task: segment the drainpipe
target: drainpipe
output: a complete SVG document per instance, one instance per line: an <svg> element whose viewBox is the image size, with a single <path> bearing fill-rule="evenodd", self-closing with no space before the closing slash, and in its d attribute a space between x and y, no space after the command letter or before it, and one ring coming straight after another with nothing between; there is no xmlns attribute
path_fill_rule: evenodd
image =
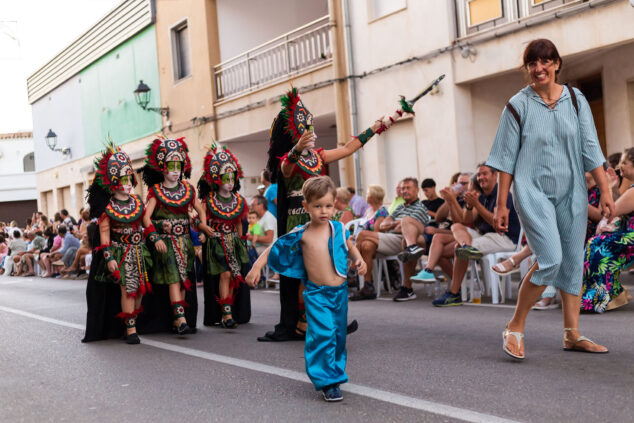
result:
<svg viewBox="0 0 634 423"><path fill-rule="evenodd" d="M345 38L346 42L346 51L347 73L349 75L354 75L354 61L352 49L351 33L349 0L342 0ZM348 90L350 102L351 118L351 131L354 136L358 133L358 119L356 95L356 82L354 78L350 78L348 81ZM355 182L355 188L358 195L361 195L361 176L359 150L353 154Z"/></svg>

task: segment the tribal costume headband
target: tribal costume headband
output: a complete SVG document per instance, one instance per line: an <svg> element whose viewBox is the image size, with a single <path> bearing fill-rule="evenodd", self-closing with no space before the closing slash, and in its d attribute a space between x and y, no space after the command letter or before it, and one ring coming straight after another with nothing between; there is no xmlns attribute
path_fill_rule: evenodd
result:
<svg viewBox="0 0 634 423"><path fill-rule="evenodd" d="M146 166L159 172L165 172L167 169L167 163L171 161L177 161L182 162L182 171L186 178L190 177L192 168L190 159L188 153L188 147L183 137L173 140L171 139L157 138L150 144L146 150Z"/></svg>
<svg viewBox="0 0 634 423"><path fill-rule="evenodd" d="M95 181L106 191L112 195L118 190L122 190L121 182L121 178L130 174L133 186L136 186L137 182L131 163L129 156L116 145L112 139L109 139L106 144L106 148L101 157L97 158L94 163L96 168Z"/></svg>
<svg viewBox="0 0 634 423"><path fill-rule="evenodd" d="M285 95L281 97L282 109L281 115L284 120L284 128L286 133L292 137L293 144L296 144L302 135L307 131L312 130L313 124L313 116L303 103L299 96L297 89L293 87Z"/></svg>
<svg viewBox="0 0 634 423"><path fill-rule="evenodd" d="M228 173L235 173L236 181L244 176L242 168L237 159L227 148L226 146L219 148L213 143L204 159L203 179L212 187L222 185L221 176Z"/></svg>

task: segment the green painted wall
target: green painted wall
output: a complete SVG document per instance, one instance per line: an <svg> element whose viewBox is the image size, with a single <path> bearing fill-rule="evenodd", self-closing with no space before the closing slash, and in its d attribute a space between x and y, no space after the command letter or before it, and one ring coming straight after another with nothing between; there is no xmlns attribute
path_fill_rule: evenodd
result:
<svg viewBox="0 0 634 423"><path fill-rule="evenodd" d="M152 25L99 59L80 72L80 84L84 139L86 156L95 153L103 149L103 142L109 134L117 144L127 143L161 130L161 117L157 112L144 111L136 104L133 92L141 79L151 88L152 97L149 106L160 107L160 94L155 27Z"/></svg>

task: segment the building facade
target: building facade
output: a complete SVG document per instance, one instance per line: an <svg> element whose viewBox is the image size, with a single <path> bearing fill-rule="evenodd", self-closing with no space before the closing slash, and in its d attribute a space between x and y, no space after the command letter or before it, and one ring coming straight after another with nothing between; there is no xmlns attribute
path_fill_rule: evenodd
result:
<svg viewBox="0 0 634 423"><path fill-rule="evenodd" d="M37 194L36 190L33 136L31 132L18 132L14 133L0 134L0 221L9 222L15 219L22 227L26 218L31 216L37 209Z"/></svg>
<svg viewBox="0 0 634 423"><path fill-rule="evenodd" d="M397 181L406 176L431 177L442 187L456 171L471 171L488 156L502 109L510 97L527 83L520 66L523 47L534 38L549 38L556 43L564 62L560 79L582 89L591 104L602 147L607 154L621 151L634 142L634 9L628 0L451 0L439 2L399 0L268 0L265 7L258 0L129 0L122 3L94 27L29 78L29 96L33 105L36 166L40 208L48 212L64 207L77 210L83 202L83 191L91 178L93 157L108 134L128 152L140 167L144 148L157 133L172 138L184 136L189 146L194 168L192 181L199 179L204 154L212 142L228 145L242 163L246 176L242 194L253 195L266 162L271 122L280 109L279 97L293 84L314 116L318 147L331 148L342 145L381 115L392 113L401 94L410 99L441 74L447 75L438 88L415 105L416 116L403 119L386 133L376 137L354 157L329 165L329 173L338 184L361 187L376 183L386 188L390 202ZM139 108L132 93L141 79L152 89L151 107L163 109L161 114ZM53 128L61 146L71 150L65 156L47 149L44 137ZM87 39L98 44L94 49L86 48Z"/></svg>

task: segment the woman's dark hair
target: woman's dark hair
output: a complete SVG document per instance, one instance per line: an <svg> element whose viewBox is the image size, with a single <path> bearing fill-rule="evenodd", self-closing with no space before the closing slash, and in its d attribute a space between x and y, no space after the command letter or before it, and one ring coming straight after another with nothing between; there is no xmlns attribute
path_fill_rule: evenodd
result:
<svg viewBox="0 0 634 423"><path fill-rule="evenodd" d="M142 175L142 179L145 184L149 188L156 184L164 181L164 177L163 173L156 170L152 168L147 165L145 165L140 171Z"/></svg>
<svg viewBox="0 0 634 423"><path fill-rule="evenodd" d="M528 63L540 60L551 60L555 63L559 63L559 68L555 71L556 75L562 70L563 61L559 54L557 49L553 42L547 39L534 39L526 47L523 54L523 62L522 69L526 70Z"/></svg>
<svg viewBox="0 0 634 423"><path fill-rule="evenodd" d="M271 174L270 182L277 183L280 179L280 161L283 156L290 151L294 145L292 137L286 130L286 122L284 114L284 111L280 111L273 123L270 132L270 141L268 155L267 169Z"/></svg>
<svg viewBox="0 0 634 423"><path fill-rule="evenodd" d="M6 239L5 241L5 237L4 234L0 234L0 243L5 243Z"/></svg>
<svg viewBox="0 0 634 423"><path fill-rule="evenodd" d="M44 236L45 236L48 238L53 237L55 236L55 232L53 230L52 226L50 226L46 228L44 232Z"/></svg>
<svg viewBox="0 0 634 423"><path fill-rule="evenodd" d="M90 218L99 218L105 210L110 200L111 196L106 190L99 185L97 181L94 181L87 190L86 201L89 206L90 214Z"/></svg>
<svg viewBox="0 0 634 423"><path fill-rule="evenodd" d="M19 229L18 231L17 228L15 231L14 229L13 235L15 239L18 239L22 237L22 234Z"/></svg>
<svg viewBox="0 0 634 423"><path fill-rule="evenodd" d="M483 193L483 190L477 180L477 175L474 174L470 179L471 179L471 183L472 183L475 190L480 193Z"/></svg>
<svg viewBox="0 0 634 423"><path fill-rule="evenodd" d="M54 221L57 222L63 222L63 218L62 218L60 213L58 212L57 211L54 215Z"/></svg>
<svg viewBox="0 0 634 423"><path fill-rule="evenodd" d="M624 158L625 159L633 163L634 163L634 147L630 147L630 148L625 149L623 154Z"/></svg>

